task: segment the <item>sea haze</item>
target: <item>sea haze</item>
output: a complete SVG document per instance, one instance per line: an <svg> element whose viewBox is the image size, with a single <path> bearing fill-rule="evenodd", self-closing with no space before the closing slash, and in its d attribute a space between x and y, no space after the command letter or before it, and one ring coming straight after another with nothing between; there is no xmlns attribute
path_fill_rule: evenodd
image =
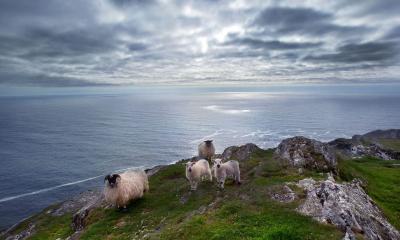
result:
<svg viewBox="0 0 400 240"><path fill-rule="evenodd" d="M131 88L99 89L81 88L78 92L73 89L58 90L56 95L50 95L48 89L31 91L24 89L21 96L4 96L18 93L16 89L0 91L0 144L0 228L5 228L56 202L60 202L84 190L102 187L103 176L111 172L137 167L146 168L160 164L166 164L195 155L198 143L206 139L213 139L218 153L228 146L253 142L264 148L274 147L284 138L301 135L325 141L340 137L348 137L376 129L400 128L400 85L388 85L303 86L286 87L278 86L264 87L198 88L192 87L166 88Z"/></svg>

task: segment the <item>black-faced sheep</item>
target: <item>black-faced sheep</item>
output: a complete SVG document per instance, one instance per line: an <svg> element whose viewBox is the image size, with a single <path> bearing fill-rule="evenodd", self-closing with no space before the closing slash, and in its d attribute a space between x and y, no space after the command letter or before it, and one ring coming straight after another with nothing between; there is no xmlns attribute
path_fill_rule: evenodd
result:
<svg viewBox="0 0 400 240"><path fill-rule="evenodd" d="M199 144L198 149L198 154L200 158L204 158L208 160L209 161L211 161L212 156L215 154L215 148L212 142L212 140L207 140Z"/></svg>
<svg viewBox="0 0 400 240"><path fill-rule="evenodd" d="M213 169L213 173L215 177L220 188L223 189L224 187L225 180L228 178L232 178L236 183L240 185L241 184L240 177L240 173L239 162L235 160L231 160L224 163L223 164L221 159L214 159L213 162L214 162Z"/></svg>
<svg viewBox="0 0 400 240"><path fill-rule="evenodd" d="M199 182L205 179L212 181L212 177L211 170L209 164L207 160L202 159L195 162L187 162L186 165L186 177L188 180L190 184L191 188L191 190L196 190Z"/></svg>
<svg viewBox="0 0 400 240"><path fill-rule="evenodd" d="M104 180L105 182L104 193L105 199L108 203L113 205L119 208L121 207L126 208L127 204L132 200L143 197L144 192L149 191L149 186L147 174L142 170L139 171L127 171L121 174L117 174L107 175Z"/></svg>

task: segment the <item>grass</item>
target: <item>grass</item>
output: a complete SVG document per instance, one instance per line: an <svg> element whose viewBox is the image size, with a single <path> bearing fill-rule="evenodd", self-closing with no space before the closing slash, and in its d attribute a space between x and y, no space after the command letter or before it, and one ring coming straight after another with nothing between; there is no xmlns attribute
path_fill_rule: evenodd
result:
<svg viewBox="0 0 400 240"><path fill-rule="evenodd" d="M289 181L296 181L305 177L324 178L323 174L310 171L305 171L303 175L299 175L297 171L289 168L283 168L273 156L273 150L260 150L252 155L250 159L241 162L242 186L235 185L231 180L227 182L223 191L218 190L215 183L205 182L201 183L196 192L189 192L190 187L184 175L184 166L178 163L164 168L150 178L150 192L146 194L144 198L137 200L130 204L126 212L120 212L114 209L96 209L91 212L87 220L87 226L81 235L81 239L246 239L340 239L344 236L339 230L331 226L319 223L294 211L303 199L298 199L291 203L278 203L270 199L270 191L279 190L282 185ZM67 215L59 218L42 219L37 233L30 239L51 239L64 238L72 233L70 225L71 216Z"/></svg>
<svg viewBox="0 0 400 240"><path fill-rule="evenodd" d="M354 178L361 178L366 184L366 191L374 200L383 211L393 225L399 230L400 228L400 166L399 168L400 160L392 161L388 161L370 157L364 157L364 158L353 160L341 160L339 163L339 171L341 179L345 181L350 181Z"/></svg>
<svg viewBox="0 0 400 240"><path fill-rule="evenodd" d="M400 151L400 140L396 139L379 139L378 142L385 148L386 148L396 151Z"/></svg>
<svg viewBox="0 0 400 240"><path fill-rule="evenodd" d="M233 200L225 202L219 209L206 214L194 217L189 221L184 224L173 227L162 233L160 239L274 239L340 239L343 235L331 226L319 224L308 217L302 216L289 209L280 204L270 201L263 201L256 205L248 205L240 201Z"/></svg>

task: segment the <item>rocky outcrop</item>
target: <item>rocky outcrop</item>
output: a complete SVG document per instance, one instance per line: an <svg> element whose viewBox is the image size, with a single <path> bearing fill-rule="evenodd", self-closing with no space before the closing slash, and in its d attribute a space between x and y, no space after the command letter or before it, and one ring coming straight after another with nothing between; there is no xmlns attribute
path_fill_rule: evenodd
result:
<svg viewBox="0 0 400 240"><path fill-rule="evenodd" d="M400 139L400 129L389 129L387 130L378 130L372 131L362 135L354 135L352 138L352 139L362 141L375 142L379 140L380 139Z"/></svg>
<svg viewBox="0 0 400 240"><path fill-rule="evenodd" d="M378 140L377 136L381 136L394 137L392 138L385 138L385 139L397 139L396 130L387 130L390 132L385 135L386 131L379 130L379 134L377 135L372 132L365 135L356 135L351 139L346 139L342 138L336 139L328 143L331 147L335 149L340 155L347 157L353 158L357 158L366 156L370 156L383 159L388 160L400 159L400 152L385 148L384 146L380 145ZM380 139L384 139L384 138L379 138Z"/></svg>
<svg viewBox="0 0 400 240"><path fill-rule="evenodd" d="M255 151L262 150L256 145L251 143L247 143L247 144L240 146L232 146L225 149L221 156L222 159L226 160L230 159L234 159L240 161L244 161L249 159L251 154L255 152Z"/></svg>
<svg viewBox="0 0 400 240"><path fill-rule="evenodd" d="M385 239L389 240L396 239L400 239L400 234L386 219L383 214L370 197L364 191L359 180L353 180L353 182L340 184L336 182L331 176L328 180L317 182L310 178L299 181L297 185L305 189L307 194L305 202L298 207L297 211L313 218L320 222L329 223L335 225L345 233L346 239L355 239L355 233L361 234L367 239Z"/></svg>
<svg viewBox="0 0 400 240"><path fill-rule="evenodd" d="M283 164L288 166L300 168L315 169L317 170L328 171L334 170L337 164L335 154L332 148L328 144L320 142L319 141L300 136L297 137L289 138L282 141L278 146L275 152L276 156L281 160Z"/></svg>

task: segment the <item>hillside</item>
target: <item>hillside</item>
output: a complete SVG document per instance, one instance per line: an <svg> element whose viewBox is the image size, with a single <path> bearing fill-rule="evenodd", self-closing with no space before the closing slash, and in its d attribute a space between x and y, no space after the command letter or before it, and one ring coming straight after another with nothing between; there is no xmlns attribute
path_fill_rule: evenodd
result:
<svg viewBox="0 0 400 240"><path fill-rule="evenodd" d="M226 149L220 157L239 160L243 182L241 186L228 182L223 190L219 190L215 183L203 182L196 191L191 191L185 176L184 160L168 166L160 166L148 171L150 178L150 191L145 197L130 204L126 212L116 210L105 205L98 191L90 191L63 203L52 206L3 233L2 239L343 239L346 235L347 239L369 239L376 233L383 239L392 239L400 236L395 228L400 229L400 160L383 160L367 154L352 155L344 154L343 147L338 147L336 143L321 143L317 141L298 138L294 138L289 141L285 141L276 149L263 150L252 144ZM350 215L354 218L342 224L338 211L343 211L329 205L334 200L335 193L328 191L336 191L343 201L341 194L354 194L355 198L367 199L367 203L360 206L348 199ZM389 149L380 144L379 149L396 153L399 138L374 138L375 142L380 141ZM329 210L328 218L307 208L310 204L320 204L321 211ZM341 139L340 141L370 149L370 143ZM326 151L333 153L335 162L328 161ZM370 213L374 213L374 218L369 217ZM311 196L313 192L318 194Z"/></svg>

